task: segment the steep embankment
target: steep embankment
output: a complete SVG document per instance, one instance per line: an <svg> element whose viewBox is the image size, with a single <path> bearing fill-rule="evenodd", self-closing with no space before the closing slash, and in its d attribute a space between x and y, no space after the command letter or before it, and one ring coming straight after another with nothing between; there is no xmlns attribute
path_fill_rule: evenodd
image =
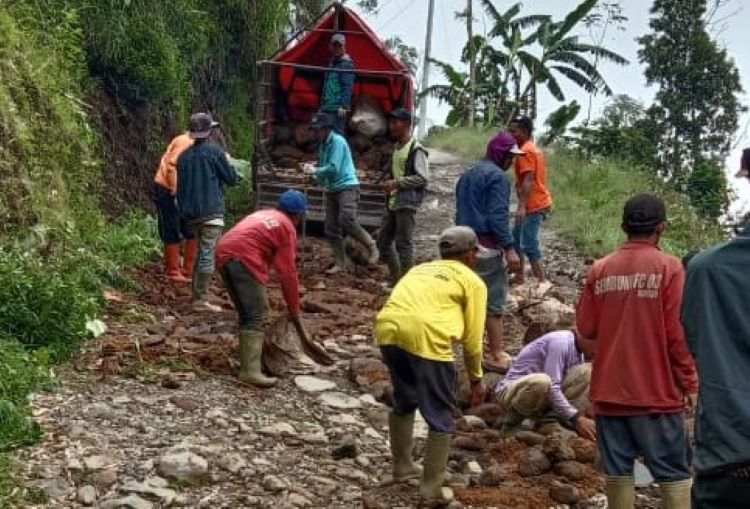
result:
<svg viewBox="0 0 750 509"><path fill-rule="evenodd" d="M125 268L148 262L158 249L153 221L136 207L151 207L151 179L158 157L170 135L183 127L192 108L208 109L219 115L225 126L230 150L235 156L249 157L252 137L252 87L256 58L274 47L288 14L286 1L251 2L194 0L175 2L164 0L109 2L57 0L7 0L0 5L0 244L0 451L39 440L40 428L28 419L27 394L55 383L50 370L68 357L102 325L96 321L105 307L103 287L134 288ZM0 456L0 501L9 506L18 491L7 476L7 456ZM250 195L245 186L230 198L246 208Z"/></svg>

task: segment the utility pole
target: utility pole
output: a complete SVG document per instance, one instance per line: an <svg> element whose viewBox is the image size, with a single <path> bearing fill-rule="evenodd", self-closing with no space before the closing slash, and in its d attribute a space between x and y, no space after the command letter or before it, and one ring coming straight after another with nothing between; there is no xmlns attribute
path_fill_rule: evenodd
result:
<svg viewBox="0 0 750 509"><path fill-rule="evenodd" d="M466 121L467 127L473 127L475 122L476 108L476 55L475 47L473 43L473 0L467 0L466 15L467 30L469 49L469 102Z"/></svg>
<svg viewBox="0 0 750 509"><path fill-rule="evenodd" d="M422 88L421 92L424 93L429 87L430 58L431 56L431 43L433 28L434 7L435 1L429 0L428 16L427 21L427 29L425 41L424 58L422 77ZM427 106L427 98L424 94L421 98L419 118L419 126L418 137L423 140L427 134L426 126Z"/></svg>

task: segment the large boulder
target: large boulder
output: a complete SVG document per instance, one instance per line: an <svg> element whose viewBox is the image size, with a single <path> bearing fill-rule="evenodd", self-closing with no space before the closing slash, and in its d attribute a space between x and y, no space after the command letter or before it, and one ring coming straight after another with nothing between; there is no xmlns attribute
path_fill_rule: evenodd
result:
<svg viewBox="0 0 750 509"><path fill-rule="evenodd" d="M537 304L523 309L522 313L526 323L537 323L541 330L550 330L567 329L575 325L575 309L572 307L554 298L548 297Z"/></svg>
<svg viewBox="0 0 750 509"><path fill-rule="evenodd" d="M575 453L562 434L554 434L547 437L544 442L542 448L543 451L548 458L555 463L574 460L575 458Z"/></svg>
<svg viewBox="0 0 750 509"><path fill-rule="evenodd" d="M519 474L524 477L529 477L543 475L551 469L552 465L551 461L547 457L542 450L535 448L527 450L522 456L519 461L517 470Z"/></svg>
<svg viewBox="0 0 750 509"><path fill-rule="evenodd" d="M208 463L206 459L192 452L185 450L175 450L166 453L159 458L157 464L157 471L159 475L166 478L184 482L197 482L203 480L208 474Z"/></svg>

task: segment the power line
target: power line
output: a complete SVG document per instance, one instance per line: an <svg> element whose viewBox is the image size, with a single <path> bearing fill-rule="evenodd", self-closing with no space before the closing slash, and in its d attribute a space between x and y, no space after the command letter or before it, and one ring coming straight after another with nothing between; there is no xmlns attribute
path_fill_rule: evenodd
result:
<svg viewBox="0 0 750 509"><path fill-rule="evenodd" d="M414 1L411 1L408 3L398 11L395 15L390 18L382 25L378 28L378 31L382 31L392 22L397 18L403 14L409 8L414 5Z"/></svg>

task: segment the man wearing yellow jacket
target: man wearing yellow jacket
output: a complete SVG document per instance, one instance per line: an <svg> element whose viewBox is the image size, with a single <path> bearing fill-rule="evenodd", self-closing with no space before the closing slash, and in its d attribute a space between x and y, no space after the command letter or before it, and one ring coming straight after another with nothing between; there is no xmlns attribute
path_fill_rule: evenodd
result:
<svg viewBox="0 0 750 509"><path fill-rule="evenodd" d="M453 497L452 490L443 487L454 424L456 377L452 346L455 341L462 344L467 371L471 382L473 402L481 402L485 393L482 384L482 345L487 299L487 287L474 271L479 249L475 233L469 227L451 227L442 232L439 242L441 259L415 266L398 283L376 320L376 339L389 370L394 391L394 403L389 422L394 482L421 476L420 498L426 502L450 502ZM429 427L423 470L413 462L412 455L414 416L418 408Z"/></svg>

